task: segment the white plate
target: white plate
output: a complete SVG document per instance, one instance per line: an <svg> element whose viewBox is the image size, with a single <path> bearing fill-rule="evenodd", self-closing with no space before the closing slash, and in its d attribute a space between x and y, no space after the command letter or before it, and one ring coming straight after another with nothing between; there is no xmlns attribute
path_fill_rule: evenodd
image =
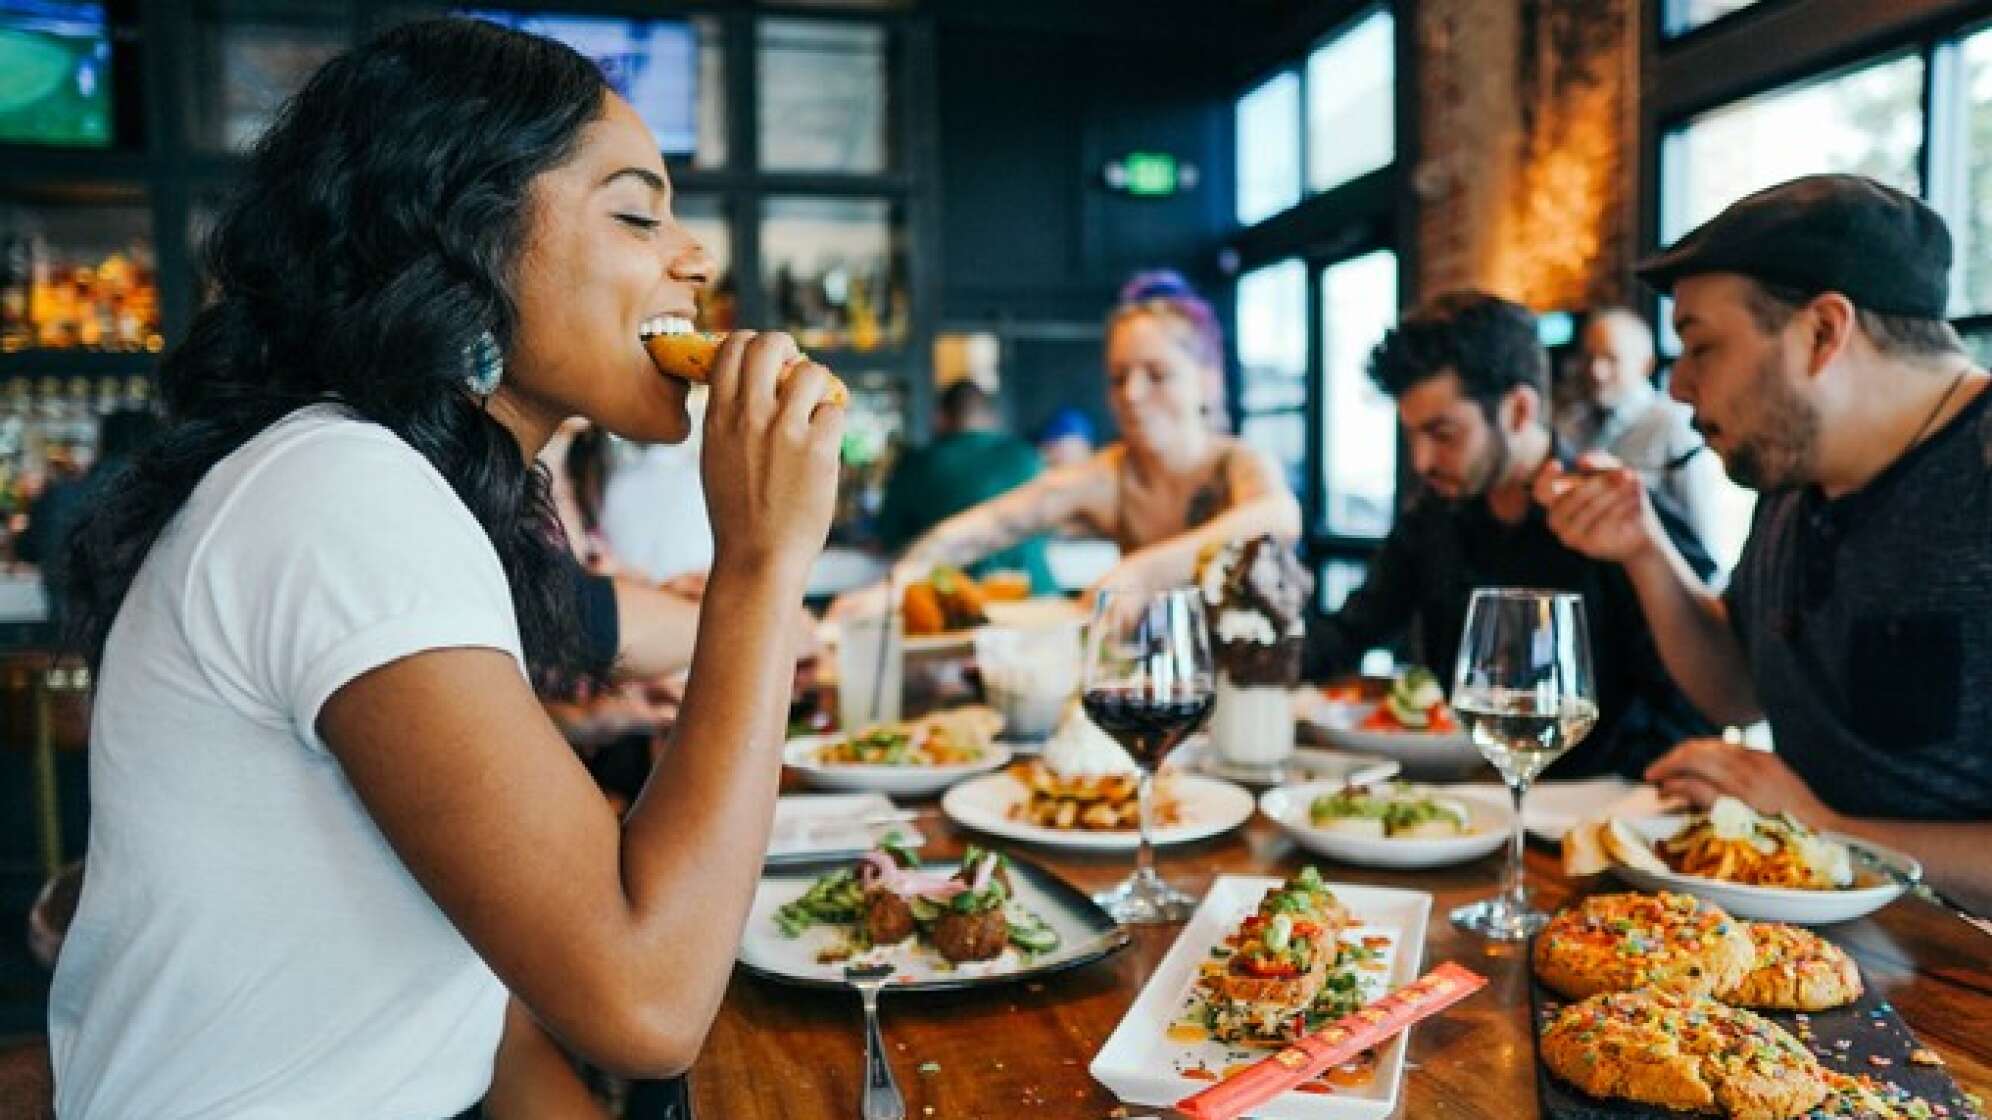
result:
<svg viewBox="0 0 1992 1120"><path fill-rule="evenodd" d="M1193 1001L1197 975L1211 948L1218 945L1281 878L1220 875L1092 1064L1089 1072L1126 1102L1163 1107L1210 1086L1210 1082L1182 1076L1178 1071L1200 1065L1220 1074L1231 1064L1233 1048L1217 1042L1172 1042L1166 1031ZM1345 937L1388 936L1393 943L1383 951L1387 970L1373 974L1379 982L1368 994L1371 999L1417 978L1431 902L1429 893L1330 883L1335 895L1362 924ZM1379 1120L1397 1109L1408 1030L1388 1041L1379 1054L1375 1077L1366 1085L1323 1094L1289 1092L1254 1111L1253 1116L1281 1120Z"/></svg>
<svg viewBox="0 0 1992 1120"><path fill-rule="evenodd" d="M1005 772L976 778L952 787L942 799L943 812L960 825L991 835L1053 847L1081 850L1132 851L1140 842L1136 830L1103 831L1044 827L1009 817L1010 808L1027 802L1030 791L1015 778ZM1156 830L1153 839L1158 846L1179 844L1219 835L1247 822L1255 809L1251 793L1226 781L1177 772L1169 778L1180 806L1179 822Z"/></svg>
<svg viewBox="0 0 1992 1120"><path fill-rule="evenodd" d="M1410 731L1373 731L1360 729L1360 724L1377 705L1373 702L1354 704L1333 701L1311 688L1296 691L1295 710L1300 729L1309 738L1348 751L1377 755L1400 762L1406 775L1426 779L1452 779L1466 776L1486 767L1487 763L1464 731L1440 733Z"/></svg>
<svg viewBox="0 0 1992 1120"><path fill-rule="evenodd" d="M1433 788L1430 793L1459 802L1467 808L1471 833L1447 838L1378 838L1352 835L1314 826L1309 811L1314 798L1343 788L1339 782L1310 782L1276 788L1260 796L1260 811L1280 826L1302 846L1328 858L1359 866L1394 869L1417 869L1447 866L1480 858L1500 849L1511 837L1512 809L1497 798L1470 787Z"/></svg>
<svg viewBox="0 0 1992 1120"><path fill-rule="evenodd" d="M983 757L973 762L945 766L823 763L816 756L822 748L843 741L843 734L803 736L791 739L784 748L783 759L811 785L830 790L871 791L910 796L931 795L965 779L1000 768L1009 762L1011 754L1008 748L996 742L983 748Z"/></svg>
<svg viewBox="0 0 1992 1120"><path fill-rule="evenodd" d="M1090 963L1125 947L1130 935L1080 890L1032 862L1008 856L1017 902L1049 924L1061 937L1059 948L1026 961L1012 946L995 960L956 967L913 941L874 953L900 966L889 990L939 990L1012 982ZM772 918L777 908L801 896L816 878L839 865L819 863L814 866L767 873L757 889L738 954L739 962L753 973L781 982L821 988L844 988L842 963L819 963L817 954L842 941L838 929L817 925L793 940L783 936ZM958 863L930 863L926 867L951 873L959 869Z"/></svg>
<svg viewBox="0 0 1992 1120"><path fill-rule="evenodd" d="M926 839L911 822L866 823L869 818L883 818L898 811L890 799L879 793L855 794L797 794L778 797L765 863L772 865L810 861L845 855L855 856L867 850L888 833L897 832L904 846L917 849Z"/></svg>
<svg viewBox="0 0 1992 1120"><path fill-rule="evenodd" d="M1663 874L1641 871L1615 863L1611 872L1628 884L1643 890L1667 890L1692 894L1717 904L1732 916L1743 920L1781 922L1802 925L1821 925L1853 920L1874 912L1898 898L1905 889L1900 883L1864 866L1858 853L1854 860L1857 886L1851 889L1817 890L1762 887L1728 882L1669 871ZM1821 835L1865 852L1919 881L1923 870L1915 858L1869 841L1833 833ZM1675 815L1631 822L1651 842L1676 834L1688 818Z"/></svg>
<svg viewBox="0 0 1992 1120"><path fill-rule="evenodd" d="M1662 816L1670 811L1670 805L1663 801L1656 787L1616 775L1580 779L1552 779L1539 782L1530 788L1523 809L1523 825L1531 835L1550 843L1559 843L1570 828L1580 821L1615 817L1635 821Z"/></svg>
<svg viewBox="0 0 1992 1120"><path fill-rule="evenodd" d="M1291 758L1282 765L1283 776L1269 780L1252 768L1234 767L1217 758L1208 735L1199 733L1170 755L1172 764L1183 769L1249 786L1264 786L1305 781L1316 781L1362 785L1388 780L1399 773L1402 765L1394 760L1336 750L1297 748Z"/></svg>

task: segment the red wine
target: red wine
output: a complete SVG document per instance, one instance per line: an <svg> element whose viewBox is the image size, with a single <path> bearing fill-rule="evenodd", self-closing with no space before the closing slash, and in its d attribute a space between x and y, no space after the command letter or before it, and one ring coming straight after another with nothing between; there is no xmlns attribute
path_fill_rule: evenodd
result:
<svg viewBox="0 0 1992 1120"><path fill-rule="evenodd" d="M1206 720L1214 706L1213 692L1185 693L1163 698L1154 697L1138 686L1116 686L1085 691L1082 702L1086 714L1099 727L1121 744L1143 768L1152 768Z"/></svg>

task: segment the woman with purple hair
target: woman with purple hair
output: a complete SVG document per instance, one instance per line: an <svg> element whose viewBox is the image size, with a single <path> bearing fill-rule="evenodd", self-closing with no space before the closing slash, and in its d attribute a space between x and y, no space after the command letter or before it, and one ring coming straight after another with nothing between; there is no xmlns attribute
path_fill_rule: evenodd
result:
<svg viewBox="0 0 1992 1120"><path fill-rule="evenodd" d="M1212 308L1176 273L1143 272L1128 282L1107 321L1106 362L1110 409L1123 438L1079 463L1048 472L1029 484L948 519L914 542L896 567L893 583L899 587L925 577L937 565L963 565L1035 535L1056 530L1090 532L1115 540L1123 558L1101 582L1164 586L1190 581L1198 553L1207 545L1269 534L1292 541L1300 531L1299 507L1279 469L1241 441L1213 429L1206 416L1222 406L1223 334ZM880 613L885 601L882 586L842 596L831 608L831 617Z"/></svg>

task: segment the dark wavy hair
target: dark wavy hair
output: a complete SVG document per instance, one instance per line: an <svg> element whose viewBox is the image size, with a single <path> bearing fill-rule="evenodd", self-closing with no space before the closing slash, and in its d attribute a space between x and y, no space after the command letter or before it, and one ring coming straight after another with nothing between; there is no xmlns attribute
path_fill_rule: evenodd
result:
<svg viewBox="0 0 1992 1120"><path fill-rule="evenodd" d="M1516 387L1531 387L1546 401L1548 390L1548 357L1538 338L1534 316L1522 305L1481 291L1461 290L1440 294L1410 309L1371 352L1369 377L1383 393L1394 399L1425 380L1453 372L1460 378L1462 395L1476 401L1487 415L1493 416L1499 401Z"/></svg>
<svg viewBox="0 0 1992 1120"><path fill-rule="evenodd" d="M158 373L168 426L79 524L71 539L63 587L69 642L97 667L111 626L146 554L210 468L276 421L303 406L332 399L394 433L435 466L488 534L510 583L524 650L535 674L575 672L582 663L571 578L545 472L530 463L516 440L464 386L467 348L486 330L509 352L518 318L510 287L530 222L532 181L570 158L584 127L601 116L607 87L596 65L556 42L469 19L441 19L407 23L326 63L291 101L251 155L245 179L204 248L214 296Z"/></svg>

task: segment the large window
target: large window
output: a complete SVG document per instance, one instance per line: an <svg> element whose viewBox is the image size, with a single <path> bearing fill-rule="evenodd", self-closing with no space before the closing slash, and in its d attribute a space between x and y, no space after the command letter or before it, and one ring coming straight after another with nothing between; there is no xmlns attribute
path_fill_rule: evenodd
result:
<svg viewBox="0 0 1992 1120"><path fill-rule="evenodd" d="M1395 252L1380 250L1329 265L1321 274L1323 434L1323 460L1326 527L1331 534L1350 537L1381 537L1388 532L1392 519L1397 463L1397 426L1394 406L1373 384L1367 374L1369 354L1397 318L1398 266Z"/></svg>
<svg viewBox="0 0 1992 1120"><path fill-rule="evenodd" d="M1396 156L1395 101L1395 20L1388 6L1376 8L1337 28L1312 51L1303 64L1279 71L1242 94L1235 106L1236 219L1248 227L1300 204L1306 194L1322 194L1394 163Z"/></svg>
<svg viewBox="0 0 1992 1120"><path fill-rule="evenodd" d="M1735 12L1751 6L1761 0L1664 0L1664 29L1669 36L1679 35Z"/></svg>
<svg viewBox="0 0 1992 1120"><path fill-rule="evenodd" d="M1395 157L1394 98L1394 20L1389 10L1378 10L1315 50L1307 62L1307 185L1311 191L1324 191L1389 165Z"/></svg>
<svg viewBox="0 0 1992 1120"><path fill-rule="evenodd" d="M1237 221L1249 227L1294 205L1301 197L1301 79L1291 70L1274 76L1243 96L1236 106Z"/></svg>
<svg viewBox="0 0 1992 1120"><path fill-rule="evenodd" d="M1307 366L1307 274L1304 262L1291 258L1244 275L1237 285L1237 345L1241 369L1240 434L1244 439L1282 465L1290 485L1298 494L1304 489L1307 453L1306 420Z"/></svg>
<svg viewBox="0 0 1992 1120"><path fill-rule="evenodd" d="M1703 113L1669 134L1662 154L1661 241L1668 244L1750 192L1805 174L1853 171L1912 193L1921 192L1919 162L1923 141L1923 58L1913 54L1872 62L1853 70L1791 86Z"/></svg>
<svg viewBox="0 0 1992 1120"><path fill-rule="evenodd" d="M1952 172L1948 191L1958 267L1953 284L1953 311L1958 314L1992 313L1992 27L1970 36L1958 47L1959 76L1964 96L1961 111L1947 116L1947 134L1956 157L1945 164Z"/></svg>
<svg viewBox="0 0 1992 1120"><path fill-rule="evenodd" d="M884 172L894 163L889 144L888 31L883 27L865 24L770 18L758 22L760 164L764 170L863 174Z"/></svg>

